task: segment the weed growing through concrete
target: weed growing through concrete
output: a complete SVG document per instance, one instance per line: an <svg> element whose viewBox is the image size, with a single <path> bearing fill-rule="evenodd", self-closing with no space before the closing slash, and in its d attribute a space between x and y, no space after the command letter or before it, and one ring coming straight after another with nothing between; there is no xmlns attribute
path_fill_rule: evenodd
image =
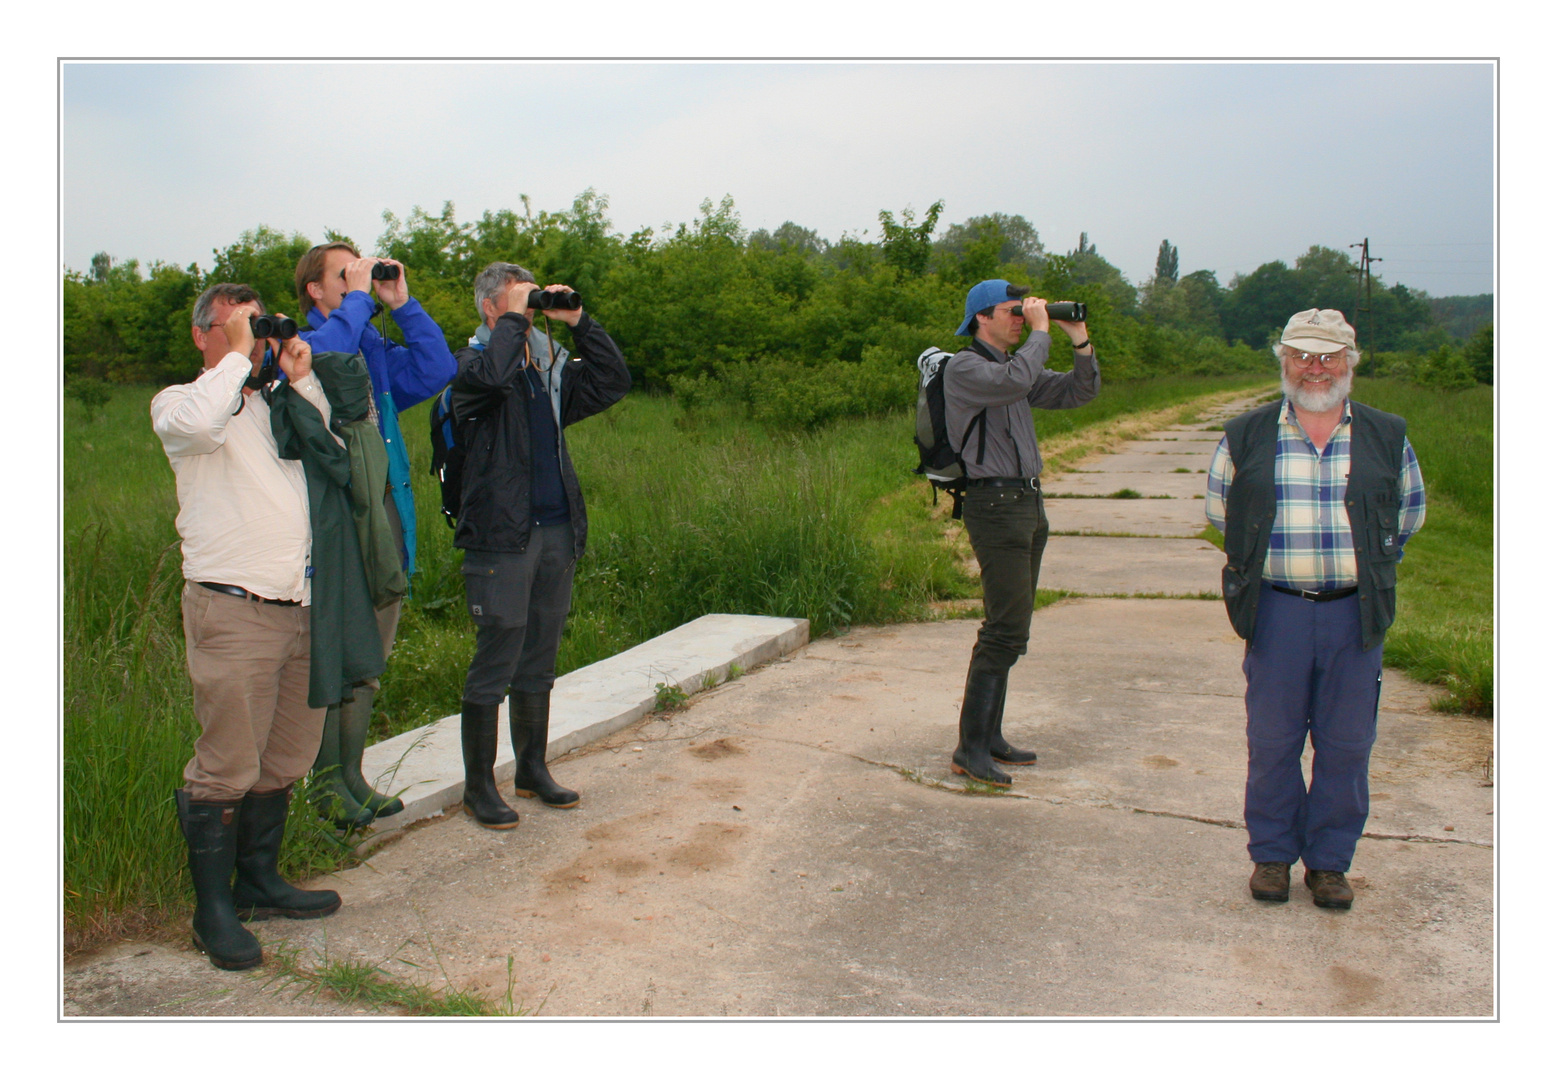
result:
<svg viewBox="0 0 1557 1080"><path fill-rule="evenodd" d="M661 682L655 684L655 709L659 712L668 712L684 708L688 700L688 693L678 685Z"/></svg>
<svg viewBox="0 0 1557 1080"><path fill-rule="evenodd" d="M326 994L345 1004L360 1004L378 1011L394 1010L413 1016L461 1017L516 1016L525 1014L513 1001L513 957L508 957L508 984L502 1003L494 1003L476 992L433 988L393 977L381 966L358 960L332 959L326 954L314 965L303 964L296 946L278 944L274 954L275 974L271 981L279 984L278 989L292 987L303 993Z"/></svg>

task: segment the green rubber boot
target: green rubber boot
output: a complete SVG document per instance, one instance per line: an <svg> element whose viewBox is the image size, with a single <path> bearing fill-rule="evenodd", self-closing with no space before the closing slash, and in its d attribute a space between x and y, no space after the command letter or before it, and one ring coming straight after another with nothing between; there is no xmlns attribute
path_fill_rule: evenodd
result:
<svg viewBox="0 0 1557 1080"><path fill-rule="evenodd" d="M340 776L346 787L357 803L377 818L398 813L405 808L400 798L378 793L362 776L362 762L368 731L371 722L374 690L367 686L357 686L352 699L339 704Z"/></svg>
<svg viewBox="0 0 1557 1080"><path fill-rule="evenodd" d="M312 769L314 777L310 787L311 797L320 814L340 829L365 827L374 820L375 814L363 806L346 784L343 775L341 756L341 710L339 704L327 708L319 751Z"/></svg>

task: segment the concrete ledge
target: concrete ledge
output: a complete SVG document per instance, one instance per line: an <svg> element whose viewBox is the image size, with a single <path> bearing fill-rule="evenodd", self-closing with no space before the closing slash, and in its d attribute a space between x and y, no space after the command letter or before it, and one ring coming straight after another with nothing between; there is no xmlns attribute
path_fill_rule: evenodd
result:
<svg viewBox="0 0 1557 1080"><path fill-rule="evenodd" d="M809 620L711 613L610 658L559 677L552 693L548 760L616 731L654 710L657 684L675 685L690 694L702 689L706 678L725 681L732 664L747 669L797 650L809 642ZM373 827L380 832L439 814L462 800L464 774L460 734L460 716L456 714L366 748L362 772L380 791L398 793L407 806L402 813L379 819ZM513 779L514 760L508 732L506 700L500 708L496 776L500 787Z"/></svg>

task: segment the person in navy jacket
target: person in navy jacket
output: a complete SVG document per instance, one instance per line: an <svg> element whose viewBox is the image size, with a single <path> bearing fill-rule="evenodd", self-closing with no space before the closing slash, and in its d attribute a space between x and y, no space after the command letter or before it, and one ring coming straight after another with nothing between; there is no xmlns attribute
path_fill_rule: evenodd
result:
<svg viewBox="0 0 1557 1080"><path fill-rule="evenodd" d="M314 352L362 353L372 382L374 419L385 440L389 466L385 507L392 525L397 524L403 565L409 577L415 570L416 526L408 457L397 414L438 394L455 374L457 365L440 328L409 293L406 268L394 259L363 258L350 243L334 242L312 247L299 262L294 276L301 318L307 325L299 333ZM400 800L379 795L361 776L361 763L377 680L359 689L352 700L330 710L315 771L321 774L329 792L341 799L336 820L360 825L403 808ZM386 658L392 648L402 604L398 600L377 611ZM382 307L387 309L404 336L405 346L386 340L371 323ZM399 268L395 279L375 280L371 272L379 262Z"/></svg>

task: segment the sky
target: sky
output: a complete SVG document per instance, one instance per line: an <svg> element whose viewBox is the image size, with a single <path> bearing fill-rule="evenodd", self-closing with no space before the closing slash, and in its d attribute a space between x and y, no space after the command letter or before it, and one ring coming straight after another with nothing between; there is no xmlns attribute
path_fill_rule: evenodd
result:
<svg viewBox="0 0 1557 1080"><path fill-rule="evenodd" d="M1314 243L1343 250L1368 238L1381 278L1442 296L1493 291L1496 72L1491 62L1085 63L843 62L303 63L62 63L62 256L66 268L85 269L94 253L210 268L213 252L260 223L318 241L329 227L372 249L383 230L386 210L404 219L416 205L435 213L450 200L460 222L503 207L562 210L589 187L608 198L612 228L623 233L692 221L704 200L730 195L747 230L796 222L832 241L846 233L877 240L880 210L923 212L942 199L941 227L992 211L1027 217L1049 251L1073 250L1081 232L1137 285L1151 276L1162 239L1177 245L1181 273L1210 268L1223 283L1270 260L1290 262Z"/></svg>

